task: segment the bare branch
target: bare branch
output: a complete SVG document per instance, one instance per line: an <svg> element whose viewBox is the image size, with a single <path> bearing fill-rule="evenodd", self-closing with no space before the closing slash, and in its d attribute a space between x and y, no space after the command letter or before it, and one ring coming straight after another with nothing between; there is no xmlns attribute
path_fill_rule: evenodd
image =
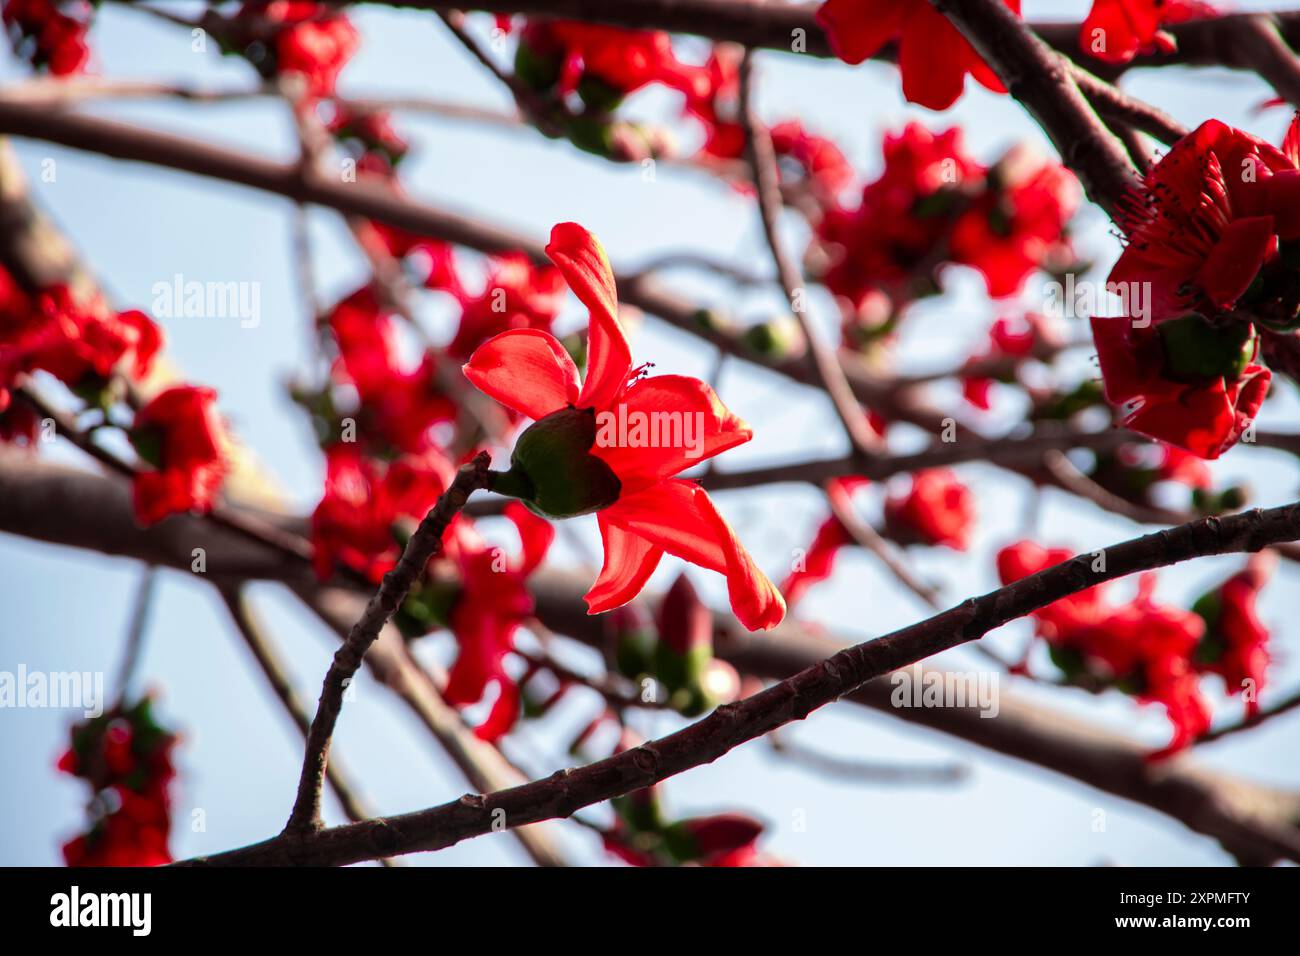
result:
<svg viewBox="0 0 1300 956"><path fill-rule="evenodd" d="M853 646L741 702L725 705L683 730L586 766L494 794L466 795L457 801L413 813L323 830L311 828L291 830L259 844L186 862L202 865L343 865L381 856L440 849L498 829L569 816L581 808L636 790L720 757L741 744L802 718L875 677L978 638L1007 622L1098 583L1206 555L1251 551L1300 537L1300 503L1223 518L1205 519L1107 547L1107 569L1098 572L1090 555L1075 558L980 597L970 599L934 617L866 643ZM1265 837L1276 855L1300 860L1300 833L1292 828L1271 830Z"/></svg>
<svg viewBox="0 0 1300 956"><path fill-rule="evenodd" d="M440 551L444 532L473 492L490 486L489 456L484 451L460 470L451 485L425 517L408 541L396 566L385 575L379 588L335 655L324 681L316 713L311 725L295 804L285 829L286 833L310 832L320 828L320 797L330 742L341 708L346 687L356 673L367 650L405 598L430 559Z"/></svg>

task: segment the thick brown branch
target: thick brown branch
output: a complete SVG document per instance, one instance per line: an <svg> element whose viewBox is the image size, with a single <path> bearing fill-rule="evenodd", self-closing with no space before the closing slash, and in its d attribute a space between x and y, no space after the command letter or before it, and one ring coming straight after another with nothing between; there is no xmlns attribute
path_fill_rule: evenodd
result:
<svg viewBox="0 0 1300 956"><path fill-rule="evenodd" d="M1019 699L1012 690L1000 690L998 719L984 719L976 708L895 708L889 679L883 678L864 685L846 699L892 718L904 720L1052 771L1089 786L1151 808L1216 839L1238 857L1269 860L1272 843L1255 832L1255 821L1278 827L1300 817L1300 800L1295 795L1224 777L1184 757L1151 767L1142 748L1122 737ZM21 452L0 448L0 530L54 543L190 570L193 550L201 547L207 562L207 576L218 581L238 576L286 582L344 638L358 613L361 595L320 586L307 568L284 562L275 553L191 516L176 516L144 530L134 524L126 488L106 477L41 461ZM397 694L458 760L474 788L485 792L518 783L494 750L472 736L419 676L390 626L366 656L365 663L378 680ZM755 634L741 631L730 614L715 617L715 651L743 672L770 679L786 678L840 651L846 642L788 619L774 631ZM587 616L582 598L591 578L544 569L530 581L539 617L549 630L576 638L603 652L609 638L604 617ZM532 826L508 831L515 836L539 844L544 858L555 854Z"/></svg>
<svg viewBox="0 0 1300 956"><path fill-rule="evenodd" d="M853 646L747 699L720 707L709 716L676 733L583 767L493 794L466 795L457 801L413 813L323 830L294 830L252 846L186 862L201 865L342 865L389 855L440 849L493 830L569 816L584 807L639 789L720 757L740 745L811 713L878 676L980 637L1007 622L1098 583L1206 555L1251 551L1300 537L1300 503L1223 518L1205 519L1107 547L1105 569L1097 572L1092 555L1075 558L983 596L970 599L934 617L872 641ZM1291 830L1272 834L1278 854L1300 859L1300 836Z"/></svg>

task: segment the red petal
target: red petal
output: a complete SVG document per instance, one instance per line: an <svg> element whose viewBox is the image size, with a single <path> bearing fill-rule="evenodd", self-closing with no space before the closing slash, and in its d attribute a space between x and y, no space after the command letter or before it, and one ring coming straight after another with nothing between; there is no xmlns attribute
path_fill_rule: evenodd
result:
<svg viewBox="0 0 1300 956"><path fill-rule="evenodd" d="M741 622L749 631L768 630L780 624L786 614L785 600L764 573L758 568L729 525L717 511L704 489L696 489L696 504L712 524L726 554L728 590L731 607Z"/></svg>
<svg viewBox="0 0 1300 956"><path fill-rule="evenodd" d="M910 0L828 0L816 11L816 20L825 32L832 48L838 58L850 64L858 64L871 57L899 33Z"/></svg>
<svg viewBox="0 0 1300 956"><path fill-rule="evenodd" d="M518 570L521 575L528 575L543 561L555 535L555 529L550 522L531 511L520 502L511 500L505 507L505 516L514 523L521 540L521 558Z"/></svg>
<svg viewBox="0 0 1300 956"><path fill-rule="evenodd" d="M475 737L492 743L511 730L518 717L520 709L520 694L518 686L512 681L503 676L497 680L499 692L484 723L474 729Z"/></svg>
<svg viewBox="0 0 1300 956"><path fill-rule="evenodd" d="M750 440L753 431L722 404L710 386L695 378L665 374L641 380L630 387L614 408L606 410L611 417L605 421L598 415L598 433L593 453L605 460L618 475L623 484L623 494L627 495ZM626 434L620 434L620 421L627 422Z"/></svg>
<svg viewBox="0 0 1300 956"><path fill-rule="evenodd" d="M970 45L946 18L927 3L914 4L904 24L899 44L899 66L904 96L907 100L935 110L945 110L961 96L969 67L978 60L978 56Z"/></svg>
<svg viewBox="0 0 1300 956"><path fill-rule="evenodd" d="M582 407L603 408L612 402L624 385L631 367L631 351L617 317L617 294L612 269L602 247L593 235L577 223L567 222L553 226L550 243L546 248L547 254L561 270L570 287L590 311L587 374L578 403Z"/></svg>
<svg viewBox="0 0 1300 956"><path fill-rule="evenodd" d="M1139 8L1143 6L1141 0L1135 3L1124 0L1095 0L1093 7L1081 28L1079 42L1083 51L1105 62L1117 64L1126 63L1134 57L1142 45L1151 41L1159 27L1159 19L1153 16L1143 19L1142 24L1135 24L1129 8Z"/></svg>
<svg viewBox="0 0 1300 956"><path fill-rule="evenodd" d="M1275 246L1274 227L1272 215L1235 220L1227 226L1196 275L1196 281L1215 305L1229 307L1248 287Z"/></svg>
<svg viewBox="0 0 1300 956"><path fill-rule="evenodd" d="M601 514L605 521L645 540L666 552L726 576L732 608L741 622L750 630L767 629L776 625L784 617L785 603L778 591L758 568L703 490L689 481L670 480L620 500Z"/></svg>
<svg viewBox="0 0 1300 956"><path fill-rule="evenodd" d="M1300 170L1285 170L1261 182L1266 197L1265 208L1271 213L1278 236L1282 241L1290 241L1300 238Z"/></svg>
<svg viewBox="0 0 1300 956"><path fill-rule="evenodd" d="M663 551L642 538L610 524L602 512L598 518L604 549L604 564L599 576L585 596L589 614L600 613L623 605L637 595L656 568L663 555Z"/></svg>
<svg viewBox="0 0 1300 956"><path fill-rule="evenodd" d="M1235 439L1237 421L1235 412L1220 379L1214 386L1205 388L1187 388L1175 399L1148 400L1124 423L1134 430L1185 449L1205 459L1217 459Z"/></svg>
<svg viewBox="0 0 1300 956"><path fill-rule="evenodd" d="M1132 321L1128 317L1120 316L1107 317L1093 316L1090 320L1107 399L1113 404L1122 404L1140 396L1149 378L1142 370L1138 361L1137 351L1126 334Z"/></svg>
<svg viewBox="0 0 1300 956"><path fill-rule="evenodd" d="M1282 144L1282 152L1294 167L1300 168L1300 114L1296 114L1289 126Z"/></svg>
<svg viewBox="0 0 1300 956"><path fill-rule="evenodd" d="M576 367L560 342L547 332L535 329L518 329L504 332L490 339L477 349L463 368L466 377L480 390L504 405L535 420L575 403L578 398L578 376Z"/></svg>

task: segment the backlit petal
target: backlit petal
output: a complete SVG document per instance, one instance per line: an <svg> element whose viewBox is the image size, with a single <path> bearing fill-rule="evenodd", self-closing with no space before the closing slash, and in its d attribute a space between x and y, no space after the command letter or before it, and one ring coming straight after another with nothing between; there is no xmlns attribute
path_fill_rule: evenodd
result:
<svg viewBox="0 0 1300 956"><path fill-rule="evenodd" d="M571 289L590 311L587 372L578 403L580 407L602 408L611 403L625 383L631 367L630 347L617 318L618 302L612 269L602 247L592 234L576 223L566 222L554 226L546 252L562 272Z"/></svg>
<svg viewBox="0 0 1300 956"><path fill-rule="evenodd" d="M535 420L576 402L579 394L577 368L560 342L547 332L535 329L518 329L504 332L491 338L477 349L463 368L466 376L478 389L502 404Z"/></svg>
<svg viewBox="0 0 1300 956"><path fill-rule="evenodd" d="M599 576L585 596L589 614L601 613L623 605L635 597L655 570L664 552L642 538L609 523L602 512L598 518L604 549L604 563Z"/></svg>
<svg viewBox="0 0 1300 956"><path fill-rule="evenodd" d="M723 405L711 387L698 379L667 374L637 381L613 407L598 414L596 443L592 452L603 459L620 476L625 496L750 440L753 431Z"/></svg>

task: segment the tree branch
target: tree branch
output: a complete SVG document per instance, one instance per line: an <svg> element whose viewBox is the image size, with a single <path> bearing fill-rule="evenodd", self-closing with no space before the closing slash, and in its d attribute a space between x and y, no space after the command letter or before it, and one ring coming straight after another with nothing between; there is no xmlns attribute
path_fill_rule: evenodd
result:
<svg viewBox="0 0 1300 956"><path fill-rule="evenodd" d="M462 467L451 485L425 517L408 541L396 566L385 575L379 588L335 655L324 681L316 713L311 725L295 803L285 830L286 834L309 832L320 828L320 798L330 742L342 705L344 691L358 669L367 650L403 601L431 558L441 550L443 533L474 491L491 486L490 457L482 451L471 463Z"/></svg>
<svg viewBox="0 0 1300 956"><path fill-rule="evenodd" d="M1000 690L998 719L986 720L973 707L895 708L889 678L881 678L858 689L846 699L897 720L903 720L1014 758L1163 813L1217 840L1241 859L1264 860L1273 852L1271 841L1255 833L1256 821L1279 827L1300 818L1300 797L1209 771L1183 756L1152 768L1143 748L1124 738L1018 698L1011 690ZM285 582L343 638L357 616L361 595L319 585L307 567L284 562L276 553L191 516L175 516L145 530L134 524L126 488L106 477L45 462L17 450L0 448L0 530L52 543L148 561L189 572L192 548L204 548L208 579L254 578ZM364 663L439 738L478 791L497 790L518 782L493 749L474 738L417 675L390 626L367 654ZM743 672L767 679L784 679L840 651L846 642L790 619L771 632L751 634L740 629L729 613L715 615L715 652ZM586 615L582 596L591 580L572 573L542 569L530 581L538 616L547 627L606 653L610 640L605 617ZM532 840L535 825L508 831L519 839ZM555 854L537 834L543 856ZM645 596L652 610L658 598Z"/></svg>
<svg viewBox="0 0 1300 956"><path fill-rule="evenodd" d="M569 816L584 807L640 789L720 757L741 744L802 718L875 677L978 638L1003 624L1100 582L1206 555L1251 551L1300 537L1300 503L1223 518L1204 519L1107 547L1105 570L1095 572L1093 555L1076 557L1000 589L966 601L934 617L841 652L747 699L720 707L709 716L673 734L583 767L496 793L467 795L454 802L416 812L329 829L292 829L259 844L186 862L201 865L343 865L382 856L440 849L498 829ZM1293 830L1270 834L1278 855L1300 858L1300 835Z"/></svg>

